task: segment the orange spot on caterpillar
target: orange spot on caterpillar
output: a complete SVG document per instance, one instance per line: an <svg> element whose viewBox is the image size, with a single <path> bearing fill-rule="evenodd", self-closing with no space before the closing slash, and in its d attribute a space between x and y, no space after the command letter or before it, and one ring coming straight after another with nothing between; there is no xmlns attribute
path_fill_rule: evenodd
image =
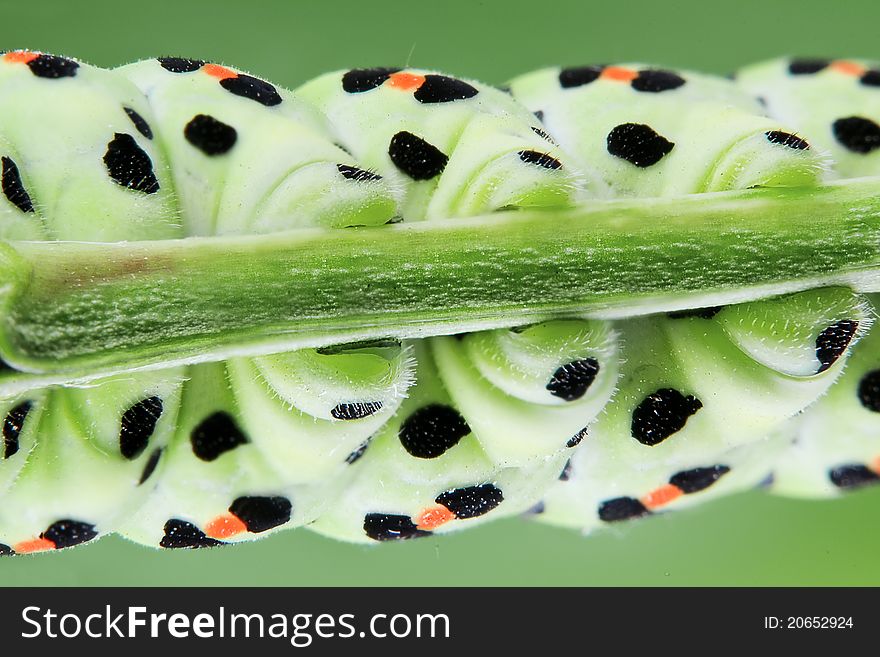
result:
<svg viewBox="0 0 880 657"><path fill-rule="evenodd" d="M18 50L6 53L3 57L4 60L10 63L22 63L26 64L39 57L39 53L25 50Z"/></svg>
<svg viewBox="0 0 880 657"><path fill-rule="evenodd" d="M839 60L832 62L831 67L834 70L844 75L859 76L865 73L866 68L858 63L846 60Z"/></svg>
<svg viewBox="0 0 880 657"><path fill-rule="evenodd" d="M55 544L50 540L42 538L37 538L35 539L21 542L13 546L14 551L18 554L24 554L45 551L55 549Z"/></svg>
<svg viewBox="0 0 880 657"><path fill-rule="evenodd" d="M234 78L238 76L238 74L230 69L216 64L206 64L202 67L202 71L209 75L218 79L218 80L222 80L230 78Z"/></svg>
<svg viewBox="0 0 880 657"><path fill-rule="evenodd" d="M880 475L880 455L871 461L868 467L873 471L879 475Z"/></svg>
<svg viewBox="0 0 880 657"><path fill-rule="evenodd" d="M638 72L623 67L609 66L604 68L600 76L600 78L608 80L624 82L629 82L638 77Z"/></svg>
<svg viewBox="0 0 880 657"><path fill-rule="evenodd" d="M404 72L398 72L389 76L387 83L389 86L402 91L416 91L425 81L425 76Z"/></svg>
<svg viewBox="0 0 880 657"><path fill-rule="evenodd" d="M666 484L652 491L641 498L642 504L649 509L651 509L666 505L684 494L680 488L671 484Z"/></svg>
<svg viewBox="0 0 880 657"><path fill-rule="evenodd" d="M425 509L419 516L416 521L417 528L421 530L432 530L456 518L455 514L446 507L442 505L439 505Z"/></svg>
<svg viewBox="0 0 880 657"><path fill-rule="evenodd" d="M247 528L244 522L237 517L231 514L227 514L218 517L209 522L205 529L206 535L212 538L219 539L228 538L246 532Z"/></svg>

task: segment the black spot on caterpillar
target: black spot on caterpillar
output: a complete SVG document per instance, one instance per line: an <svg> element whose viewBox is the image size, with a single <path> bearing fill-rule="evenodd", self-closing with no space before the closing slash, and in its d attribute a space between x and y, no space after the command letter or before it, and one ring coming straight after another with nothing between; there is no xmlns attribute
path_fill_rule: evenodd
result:
<svg viewBox="0 0 880 657"><path fill-rule="evenodd" d="M773 130L765 133L768 141L775 144L779 144L797 150L806 150L810 148L809 142L793 134L778 130Z"/></svg>
<svg viewBox="0 0 880 657"><path fill-rule="evenodd" d="M223 411L218 411L207 417L192 430L191 437L191 442L193 450L197 457L205 461L213 461L225 453L249 441L230 414Z"/></svg>
<svg viewBox="0 0 880 657"><path fill-rule="evenodd" d="M267 82L245 74L238 74L233 77L228 77L220 80L220 85L225 89L236 95L253 100L267 107L272 107L281 104L282 99L274 86Z"/></svg>
<svg viewBox="0 0 880 657"><path fill-rule="evenodd" d="M139 478L138 483L139 486L146 482L152 475L157 467L163 452L163 448L157 448L151 453L144 466L144 468Z"/></svg>
<svg viewBox="0 0 880 657"><path fill-rule="evenodd" d="M185 73L194 72L200 69L206 62L202 60L191 59L175 57L160 57L158 60L162 67L166 70L173 73Z"/></svg>
<svg viewBox="0 0 880 657"><path fill-rule="evenodd" d="M637 499L629 497L619 497L602 502L597 513L601 521L608 522L616 522L644 516L650 514L650 511Z"/></svg>
<svg viewBox="0 0 880 657"><path fill-rule="evenodd" d="M226 154L233 148L237 140L237 131L232 127L208 115L198 114L185 125L184 134L187 141L208 156L217 156Z"/></svg>
<svg viewBox="0 0 880 657"><path fill-rule="evenodd" d="M342 403L336 405L331 411L331 414L334 418L342 420L355 420L365 418L378 412L383 406L382 402L378 401L374 402Z"/></svg>
<svg viewBox="0 0 880 657"><path fill-rule="evenodd" d="M29 400L20 403L10 410L4 419L3 428L3 459L9 459L19 451L19 437L28 414L32 408L32 404Z"/></svg>
<svg viewBox="0 0 880 657"><path fill-rule="evenodd" d="M709 467L695 468L690 470L682 471L677 473L670 478L669 483L677 487L685 494L689 494L701 491L707 488L716 482L722 476L730 472L730 468L725 465L716 465Z"/></svg>
<svg viewBox="0 0 880 657"><path fill-rule="evenodd" d="M94 525L84 522L66 519L53 523L46 531L41 534L41 538L45 539L52 542L56 549L60 549L77 545L94 539L97 535Z"/></svg>
<svg viewBox="0 0 880 657"><path fill-rule="evenodd" d="M631 428L632 437L644 445L651 446L657 445L684 427L688 418L702 408L702 403L692 395L685 396L677 390L669 388L662 388L647 396L634 410Z"/></svg>
<svg viewBox="0 0 880 657"><path fill-rule="evenodd" d="M560 367L555 371L551 380L547 383L546 388L551 394L566 401L574 401L584 396L598 374L600 369L598 361L594 358L587 358L571 362Z"/></svg>
<svg viewBox="0 0 880 657"><path fill-rule="evenodd" d="M161 548L178 549L194 549L221 546L224 542L209 537L192 523L178 519L169 519L164 526L164 535L159 544Z"/></svg>
<svg viewBox="0 0 880 657"><path fill-rule="evenodd" d="M377 513L370 513L365 516L363 527L364 531L369 538L378 541L399 540L417 538L432 535L430 531L419 530L408 516Z"/></svg>
<svg viewBox="0 0 880 657"><path fill-rule="evenodd" d="M236 499L228 510L245 524L248 532L255 533L263 532L289 522L292 512L292 503L285 497L281 496L263 497L243 496Z"/></svg>
<svg viewBox="0 0 880 657"><path fill-rule="evenodd" d="M829 480L837 487L843 489L850 489L859 488L868 485L873 485L880 482L880 475L864 466L859 464L845 465L834 468L829 472Z"/></svg>
<svg viewBox="0 0 880 657"><path fill-rule="evenodd" d="M116 133L113 140L108 143L106 152L103 159L110 177L121 186L147 194L156 194L159 190L159 183L153 170L152 160L137 144L132 136L124 133Z"/></svg>
<svg viewBox="0 0 880 657"><path fill-rule="evenodd" d="M855 335L858 328L858 322L850 320L841 320L823 330L816 338L816 356L820 363L819 372L826 371L843 355Z"/></svg>
<svg viewBox="0 0 880 657"><path fill-rule="evenodd" d="M880 125L867 118L856 116L852 116L838 119L833 123L832 128L835 137L840 144L850 151L861 154L868 154L880 147Z"/></svg>
<svg viewBox="0 0 880 657"><path fill-rule="evenodd" d="M46 54L40 54L26 63L35 76L43 78L55 79L75 76L79 65L76 61L64 57Z"/></svg>
<svg viewBox="0 0 880 657"><path fill-rule="evenodd" d="M545 168L553 170L562 168L562 163L557 159L547 154L529 150L518 151L519 158L524 162Z"/></svg>
<svg viewBox="0 0 880 657"><path fill-rule="evenodd" d="M631 86L638 91L656 93L676 89L684 85L686 81L683 77L672 71L656 69L641 70L631 82Z"/></svg>
<svg viewBox="0 0 880 657"><path fill-rule="evenodd" d="M0 160L2 164L2 187L3 193L9 201L23 212L30 213L34 213L34 207L30 196L23 185L18 168L13 160L9 157L3 156Z"/></svg>
<svg viewBox="0 0 880 657"><path fill-rule="evenodd" d="M132 122L132 123L141 134L148 139L152 140L154 136L152 130L146 120L132 108L127 107L123 107L125 112Z"/></svg>
<svg viewBox="0 0 880 657"><path fill-rule="evenodd" d="M880 369L876 369L868 372L862 377L859 383L857 393L860 403L867 409L873 412L880 413Z"/></svg>
<svg viewBox="0 0 880 657"><path fill-rule="evenodd" d="M641 168L646 168L655 164L671 152L675 144L660 135L647 125L631 123L626 123L617 126L610 131L607 137L607 149L610 154L625 160Z"/></svg>
<svg viewBox="0 0 880 657"><path fill-rule="evenodd" d="M478 91L475 87L461 80L441 75L429 74L424 76L424 81L414 93L415 99L422 103L443 103L472 98L477 95Z"/></svg>
<svg viewBox="0 0 880 657"><path fill-rule="evenodd" d="M375 173L351 166L343 164L337 164L337 169L344 178L356 181L374 181L381 180L383 177Z"/></svg>
<svg viewBox="0 0 880 657"><path fill-rule="evenodd" d="M119 440L121 453L127 459L131 460L137 458L147 447L150 437L155 429L156 424L163 411L163 403L159 397L153 396L138 402L123 413L121 420L121 426Z"/></svg>
<svg viewBox="0 0 880 657"><path fill-rule="evenodd" d="M478 517L484 515L497 507L504 499L502 491L491 483L462 488L445 492L438 496L435 501L451 510L459 520Z"/></svg>
<svg viewBox="0 0 880 657"><path fill-rule="evenodd" d="M593 82L598 79L601 74L604 67L600 66L586 66L584 67L566 68L561 70L559 74L559 83L562 88L572 88L582 86Z"/></svg>
<svg viewBox="0 0 880 657"><path fill-rule="evenodd" d="M402 70L398 68L370 68L368 69L354 69L347 72L342 76L342 87L345 92L350 93L360 93L374 89L381 86L392 74Z"/></svg>
<svg viewBox="0 0 880 657"><path fill-rule="evenodd" d="M470 433L470 428L462 416L452 407L439 404L432 404L418 409L403 422L399 432L400 441L404 448L413 456L426 459L437 458L458 443L460 439Z"/></svg>
<svg viewBox="0 0 880 657"><path fill-rule="evenodd" d="M393 136L389 145L388 153L391 160L400 171L416 181L429 180L441 174L445 168L449 157L427 141L407 131L401 131Z"/></svg>
<svg viewBox="0 0 880 657"><path fill-rule="evenodd" d="M792 75L808 75L818 73L827 67L831 62L827 59L816 59L801 58L792 60L787 68Z"/></svg>

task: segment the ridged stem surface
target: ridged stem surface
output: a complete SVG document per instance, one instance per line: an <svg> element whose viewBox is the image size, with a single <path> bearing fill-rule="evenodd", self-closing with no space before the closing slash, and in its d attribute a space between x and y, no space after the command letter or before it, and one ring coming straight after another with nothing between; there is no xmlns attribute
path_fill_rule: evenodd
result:
<svg viewBox="0 0 880 657"><path fill-rule="evenodd" d="M35 374L6 374L0 392L39 381L85 379L98 373L388 337L416 337L522 324L557 316L617 317L738 302L813 287L841 284L862 291L880 291L880 179L861 179L813 189L762 189L674 198L588 202L572 209L512 211L474 218L336 230L308 229L279 234L103 244L64 242L9 242L0 251L0 348L5 361Z"/></svg>

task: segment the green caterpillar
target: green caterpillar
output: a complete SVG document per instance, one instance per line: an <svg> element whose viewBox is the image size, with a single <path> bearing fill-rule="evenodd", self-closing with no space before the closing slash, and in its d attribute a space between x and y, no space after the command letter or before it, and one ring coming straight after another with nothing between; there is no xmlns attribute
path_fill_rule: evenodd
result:
<svg viewBox="0 0 880 657"><path fill-rule="evenodd" d="M846 288L825 288L756 302L620 321L572 318L426 339L375 341L115 374L76 384L28 387L1 402L4 422L0 467L0 553L23 553L74 546L113 531L150 546L196 548L256 538L283 528L302 526L345 540L378 541L447 532L531 510L547 521L588 528L760 484L784 461L795 426L790 420L827 391L841 374L849 351L871 324L869 303ZM105 71L62 57L16 50L0 60L0 105L9 119L0 129L2 184L0 235L4 240L132 241L257 234L315 228L382 231L384 224L463 218L514 208L558 208L608 197L655 197L749 188L812 186L831 174L838 160L822 134L801 133L796 111L774 113L775 100L765 93L763 108L748 80L766 81L767 72L744 72L738 82L635 65L539 71L512 81L510 92L420 69L358 69L321 76L293 93L226 67L191 59L163 58ZM805 443L811 468L836 467L838 458L866 458L869 441L858 434L846 455L817 437ZM807 413L847 412L833 397L850 376L849 368L840 384ZM8 323L23 334L29 332L27 309L10 304ZM870 84L839 101L869 108ZM26 380L9 366L0 383ZM773 486L792 493L781 469ZM825 479L807 488L820 494ZM855 161L841 175L857 175Z"/></svg>
<svg viewBox="0 0 880 657"><path fill-rule="evenodd" d="M798 300L797 295L759 303L710 309L684 316L627 321L633 333L628 341L637 351L631 365L626 362L617 398L595 425L594 438L575 454L563 480L555 485L537 508L539 520L587 530L608 523L643 516L760 485L782 494L808 496L835 494L877 480L880 465L871 422L875 421L878 390L870 384L879 364L871 345L875 334L854 347L853 361L836 386L803 414L798 411L810 405L808 386L822 383L804 378L812 366L805 360L795 367L798 340L812 334L808 323L797 327L797 309L807 309L816 299ZM875 174L876 158L870 156L873 148L855 145L857 137L842 134L839 118L856 111L877 117L875 72L864 62L826 62L824 77L800 72L819 65L805 60L779 60L745 69L723 95L713 89L707 99L725 106L705 110L716 117L758 101L762 112L805 129L797 134L771 129L765 133L767 140L794 150L819 152L812 168L790 169L785 175L830 177ZM705 419L702 407L678 434L685 448L700 444L700 452L671 463L654 452L641 454L619 438L640 391L659 368L664 381L683 379L685 387L712 391L730 417ZM590 88L579 96L552 88L550 78L566 74L557 70L526 75L512 83L529 106L544 105L545 121L558 117L564 130L591 139L580 150L597 154L596 136L586 130L577 131L576 121L609 97L604 89ZM700 105L692 104L685 114L671 94L666 99L669 121L714 137L727 124L695 121ZM617 84L615 102L607 112L633 111L637 116L650 114L653 96L640 97ZM772 392L755 376L738 364L744 352L771 368L780 387ZM709 352L706 347L716 334L733 339L739 350ZM682 188L676 171L676 193L714 190L703 186L708 179L724 186L723 177L705 178L698 188ZM736 168L736 175L753 175L754 159L745 154L745 166ZM662 362L672 344L673 364L646 369L645 362ZM692 80L673 73L672 82L695 93ZM749 185L787 184L785 179L756 178ZM663 194L654 180L647 180L652 194ZM705 151L706 139L686 142ZM749 149L747 137L730 152ZM639 189L627 184L622 193L638 193ZM753 425L732 415L747 413ZM797 397L794 386L804 386L804 397ZM825 391L812 389L817 398ZM862 137L870 142L870 129ZM870 311L863 309L862 322Z"/></svg>

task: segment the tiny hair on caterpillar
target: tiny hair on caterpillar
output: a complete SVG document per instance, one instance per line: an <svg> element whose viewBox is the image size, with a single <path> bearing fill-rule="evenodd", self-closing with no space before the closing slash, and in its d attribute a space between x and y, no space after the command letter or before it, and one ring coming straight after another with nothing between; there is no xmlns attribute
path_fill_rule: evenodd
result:
<svg viewBox="0 0 880 657"><path fill-rule="evenodd" d="M55 359L51 351L22 356L19 344L60 344L76 331L100 333L106 352L125 353L127 332L83 320L111 283L140 289L150 300L138 330L150 333L163 317L182 312L193 333L211 339L209 320L189 311L184 272L172 261L109 259L101 271L69 265L95 245L114 244L131 251L157 244L208 244L218 287L224 286L224 248L263 236L336 240L348 235L398 235L402 226L429 237L472 225L474 238L463 258L502 273L504 257L494 248L523 216L562 217L568 208L690 205L695 199L745 194L760 204L801 190L821 196L850 178L880 175L880 66L857 60L780 59L744 68L731 78L635 63L542 69L516 77L503 88L416 68L357 68L327 73L291 91L220 63L166 56L110 69L35 51L10 51L0 56L0 244L0 276L10 291L1 296L0 556L69 548L114 532L151 548L199 548L227 545L302 526L337 539L368 543L441 535L513 515L587 531L759 487L785 496L827 497L880 481L880 342L871 328L879 291L845 284L783 286L758 296L682 297L673 310L616 314L543 311L545 299L520 300L503 311L523 321L455 320L477 301L467 291L446 290L451 305L442 330L391 334L286 350L251 348L181 358L169 347L166 359L51 379L34 364ZM12 254L54 245L68 250L57 273L45 274L47 299L69 287L83 293L78 310L59 303L37 313ZM379 285L397 272L348 266L353 293L366 311L415 322ZM539 254L547 288L565 289L572 274L551 251ZM399 291L415 298L442 287L439 270L453 268L438 257L421 280ZM663 274L664 242L633 249L633 265ZM731 251L757 250L753 234L730 230ZM472 281L477 293L490 297L496 281ZM254 273L251 285L273 290L277 282ZM715 274L730 287L737 279L720 263ZM559 250L564 252L565 221L558 221ZM254 336L233 325L242 344ZM141 271L156 277L143 289Z"/></svg>

